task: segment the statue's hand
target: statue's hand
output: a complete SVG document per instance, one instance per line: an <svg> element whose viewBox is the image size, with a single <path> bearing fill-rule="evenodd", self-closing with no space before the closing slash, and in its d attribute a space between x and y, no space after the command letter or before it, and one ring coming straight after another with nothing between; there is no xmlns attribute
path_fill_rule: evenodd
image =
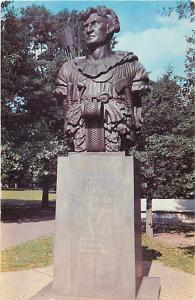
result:
<svg viewBox="0 0 195 300"><path fill-rule="evenodd" d="M109 99L111 98L109 94L107 93L103 93L99 96L98 101L105 104L108 103Z"/></svg>
<svg viewBox="0 0 195 300"><path fill-rule="evenodd" d="M53 92L53 94L59 103L61 104L61 102L63 102L66 98L66 92L64 87L60 86L59 86L55 88Z"/></svg>

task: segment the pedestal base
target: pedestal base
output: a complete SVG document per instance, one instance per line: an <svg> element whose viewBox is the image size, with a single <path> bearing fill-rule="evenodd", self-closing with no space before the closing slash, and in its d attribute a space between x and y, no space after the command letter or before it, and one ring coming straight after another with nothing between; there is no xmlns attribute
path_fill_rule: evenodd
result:
<svg viewBox="0 0 195 300"><path fill-rule="evenodd" d="M58 160L56 215L56 225L54 255L54 276L52 289L54 294L71 296L67 299L77 299L134 300L142 280L141 241L141 222L139 169L136 160L132 157L125 156L124 153L88 153L84 154L71 154L67 157L62 157Z"/></svg>
<svg viewBox="0 0 195 300"><path fill-rule="evenodd" d="M71 154L67 157L58 158L56 217L56 225L54 255L54 271L53 282L34 296L30 300L159 300L160 283L158 278L143 278L142 273L141 244L141 218L140 195L139 168L136 160L132 157L125 156L124 153L88 153L84 154Z"/></svg>
<svg viewBox="0 0 195 300"><path fill-rule="evenodd" d="M155 300L159 300L160 292L160 278L156 277L144 277L137 296L135 300ZM48 285L39 292L36 294L31 298L28 300L110 300L112 299L99 298L77 297L65 296L57 295L52 292L52 283ZM135 299L128 299L130 300L134 300Z"/></svg>
<svg viewBox="0 0 195 300"><path fill-rule="evenodd" d="M144 277L137 296L136 299L137 300L159 300L160 294L160 278L158 277Z"/></svg>

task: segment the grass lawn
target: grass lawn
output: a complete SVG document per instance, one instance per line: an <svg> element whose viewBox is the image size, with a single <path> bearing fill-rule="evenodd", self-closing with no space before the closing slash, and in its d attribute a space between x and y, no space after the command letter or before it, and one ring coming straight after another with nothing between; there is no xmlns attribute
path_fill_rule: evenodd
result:
<svg viewBox="0 0 195 300"><path fill-rule="evenodd" d="M23 190L2 190L1 194L1 198L5 200L36 200L40 201L42 198L42 190L35 190L29 189L25 189ZM56 198L56 194L54 193L49 193L49 200L55 200Z"/></svg>
<svg viewBox="0 0 195 300"><path fill-rule="evenodd" d="M51 264L52 263L53 251L53 238L44 237L42 238L36 239L14 247L10 248L7 250L3 250L1 253L1 270L2 272L7 271L16 271L20 270L45 267Z"/></svg>
<svg viewBox="0 0 195 300"><path fill-rule="evenodd" d="M1 269L3 272L8 271L16 271L24 269L28 269L45 267L52 264L53 250L53 239L50 237L44 237L24 243L22 245L3 250L1 254ZM195 274L195 260L192 249L185 248L181 248L157 241L152 240L143 235L142 244L143 244L142 251L143 256L143 260L150 261L155 260L160 261L166 265L171 267L175 267L188 273Z"/></svg>
<svg viewBox="0 0 195 300"><path fill-rule="evenodd" d="M22 190L18 189L19 190L3 190L1 196L2 199L1 203L2 211L1 220L4 222L15 222L38 221L45 220L54 219L55 215L55 206L56 192L49 193L49 208L42 207L42 190L38 190L26 189Z"/></svg>
<svg viewBox="0 0 195 300"><path fill-rule="evenodd" d="M153 240L155 239L149 239L144 233L142 236L142 245L143 260L153 260L149 258L152 256L156 258L155 259L163 263L167 266L174 267L195 275L195 264L194 247L191 246L187 247L178 247L174 245L168 244L164 242L158 241ZM151 250L151 254L154 253L150 257L150 252Z"/></svg>
<svg viewBox="0 0 195 300"><path fill-rule="evenodd" d="M42 191L40 190L24 189L26 190L3 190L1 195L2 201L2 221L7 222L29 221L35 220L37 221L49 219L53 219L55 214L55 203L56 195L55 193L49 193L50 207L47 209L42 209L41 206ZM3 250L1 254L1 271L15 271L25 269L30 269L38 267L44 267L52 264L53 250L53 241L51 237L46 237L27 242L22 245ZM162 262L168 266L175 267L189 273L195 274L195 264L194 251L193 247L179 247L163 242L147 238L143 233L142 241L143 247L142 245L143 260L148 261L156 260Z"/></svg>

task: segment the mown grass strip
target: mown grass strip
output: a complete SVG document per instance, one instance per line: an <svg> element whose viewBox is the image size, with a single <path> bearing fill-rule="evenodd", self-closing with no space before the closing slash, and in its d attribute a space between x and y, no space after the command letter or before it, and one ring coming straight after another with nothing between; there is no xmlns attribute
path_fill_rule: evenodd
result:
<svg viewBox="0 0 195 300"><path fill-rule="evenodd" d="M151 250L151 254L153 251L153 260L157 260L162 262L167 266L174 267L189 273L194 274L195 274L195 263L194 248L192 247L177 247L163 242L155 241L155 239L152 239L145 236L147 235L143 235L142 237L143 251L143 260L148 260L148 254Z"/></svg>
<svg viewBox="0 0 195 300"><path fill-rule="evenodd" d="M32 240L18 246L3 250L1 256L1 272L12 271L17 271L27 269L40 268L48 266L52 263L53 253L53 239L49 237L45 237L34 240Z"/></svg>
<svg viewBox="0 0 195 300"><path fill-rule="evenodd" d="M1 193L1 198L5 200L36 200L40 201L42 198L42 190L35 190L29 189L25 189L23 190L2 190ZM56 198L56 194L54 193L49 193L49 200L55 200Z"/></svg>
<svg viewBox="0 0 195 300"><path fill-rule="evenodd" d="M40 268L45 267L52 264L53 258L53 238L49 237L45 237L27 242L18 246L3 250L1 258L1 272L12 271L17 271L25 269ZM183 249L151 239L143 235L142 240L142 246L143 260L148 260L150 261L155 260L163 262L167 266L174 267L189 273L195 274L195 260L193 252L190 246Z"/></svg>

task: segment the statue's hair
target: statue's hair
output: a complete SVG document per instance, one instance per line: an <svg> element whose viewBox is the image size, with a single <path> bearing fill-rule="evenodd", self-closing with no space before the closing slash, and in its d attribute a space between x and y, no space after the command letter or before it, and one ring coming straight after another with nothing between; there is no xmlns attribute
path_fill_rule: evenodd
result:
<svg viewBox="0 0 195 300"><path fill-rule="evenodd" d="M120 30L120 23L118 17L115 12L111 9L107 8L104 6L98 6L95 8L91 7L87 9L87 10L80 13L80 17L81 21L85 22L88 19L91 14L96 13L100 16L105 18L110 21L113 25L114 29L113 33L118 33Z"/></svg>

